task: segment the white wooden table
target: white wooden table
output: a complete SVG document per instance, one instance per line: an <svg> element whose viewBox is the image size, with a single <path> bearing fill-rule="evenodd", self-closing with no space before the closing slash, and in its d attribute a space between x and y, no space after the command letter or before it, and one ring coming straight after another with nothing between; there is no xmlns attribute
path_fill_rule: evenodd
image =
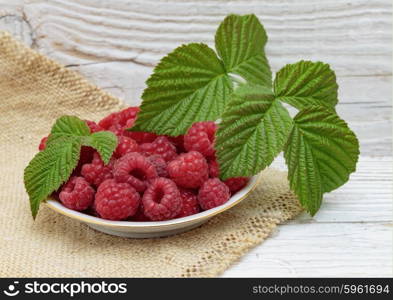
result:
<svg viewBox="0 0 393 300"><path fill-rule="evenodd" d="M347 121L359 137L362 153L357 171L345 186L327 195L320 211L314 218L304 215L279 227L276 233L264 243L251 251L225 273L225 277L314 276L392 276L392 134L391 129L392 59L392 9L390 0L351 0L257 1L243 0L227 2L218 0L202 1L145 1L53 0L49 1L37 0L0 0L0 29L7 29L35 49L81 73L102 88L123 99L130 104L138 104L145 81L154 66L162 56L181 44L193 41L212 44L215 30L220 21L229 13L256 13L265 26L269 36L267 54L274 72L285 64L302 59L319 60L330 63L338 77L340 102L338 112ZM274 166L284 168L282 158L278 158Z"/></svg>

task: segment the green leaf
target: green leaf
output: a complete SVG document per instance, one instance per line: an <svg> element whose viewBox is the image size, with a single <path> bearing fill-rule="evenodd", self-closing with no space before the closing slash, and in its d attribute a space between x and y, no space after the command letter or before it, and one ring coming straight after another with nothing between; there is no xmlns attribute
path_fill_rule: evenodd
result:
<svg viewBox="0 0 393 300"><path fill-rule="evenodd" d="M215 46L219 55L222 59L227 72L236 74L242 77L250 83L264 85L268 87L272 87L272 77L270 67L265 55L264 48L267 41L267 35L262 25L254 14L241 16L237 15L230 15L226 17L217 30L215 37Z"/></svg>
<svg viewBox="0 0 393 300"><path fill-rule="evenodd" d="M116 148L118 141L116 135L111 132L107 131L100 131L102 132L98 132L91 134L91 135L84 143L84 145L87 145L92 147L96 149L99 153L101 158L104 162L106 164L108 164L112 155Z"/></svg>
<svg viewBox="0 0 393 300"><path fill-rule="evenodd" d="M286 109L282 106L280 102L276 101L270 90L263 86L249 85L243 85L234 93L233 98L223 116L216 135L216 147L218 160L220 167L220 174L222 179L240 176L251 176L268 166L283 148L286 142L292 127L292 121Z"/></svg>
<svg viewBox="0 0 393 300"><path fill-rule="evenodd" d="M50 134L47 141L47 145L59 139L66 138L78 138L84 136L90 136L90 130L86 122L74 116L69 116L65 115L57 119L51 130Z"/></svg>
<svg viewBox="0 0 393 300"><path fill-rule="evenodd" d="M30 199L31 211L34 219L36 217L40 204L43 201L53 192L57 190L70 176L73 170L76 166L78 162L80 154L81 144L77 141L70 142L70 140L66 138L60 139L56 143L48 144L46 149L36 154L24 171L24 179L25 187Z"/></svg>
<svg viewBox="0 0 393 300"><path fill-rule="evenodd" d="M295 123L289 139L284 151L284 155L288 168L288 176L290 183L291 189L295 191L303 207L312 215L317 212L321 204L323 193L331 191L337 188L347 182L351 173L355 171L359 153L359 144L355 135L349 128L346 123L335 114L331 109L321 106L312 106L298 113L294 120Z"/></svg>
<svg viewBox="0 0 393 300"><path fill-rule="evenodd" d="M289 64L284 67L277 73L273 84L274 86L274 93L277 99L287 103L299 109L303 109L315 105L328 107L334 110L334 108L338 101L337 94L338 87L335 74L330 68L328 64L320 62L301 61L294 64Z"/></svg>
<svg viewBox="0 0 393 300"><path fill-rule="evenodd" d="M222 113L232 90L232 84L221 62L213 51L207 45L192 43L178 48L162 59L147 82L147 87L142 96L143 100L136 124L129 130L136 131L146 131L175 136L185 133L194 122L208 120L216 120Z"/></svg>

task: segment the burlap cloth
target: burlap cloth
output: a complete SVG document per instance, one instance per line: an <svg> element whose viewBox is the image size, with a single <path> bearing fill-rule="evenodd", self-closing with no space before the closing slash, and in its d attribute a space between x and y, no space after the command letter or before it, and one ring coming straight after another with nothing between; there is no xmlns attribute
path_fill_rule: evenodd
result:
<svg viewBox="0 0 393 300"><path fill-rule="evenodd" d="M43 204L35 223L31 217L28 199L23 183L23 169L36 152L41 137L47 135L55 119L64 114L76 115L85 119L98 120L103 116L124 106L121 101L92 85L75 72L69 70L19 43L5 32L0 32L0 162L1 169L0 192L0 277L163 277L204 277L217 276L249 250L267 238L278 224L297 215L300 209L294 196L289 192L285 173L270 169L264 171L261 183L250 196L235 207L215 217L201 227L180 235L157 239L129 239L111 236L98 232L79 222L58 214Z"/></svg>

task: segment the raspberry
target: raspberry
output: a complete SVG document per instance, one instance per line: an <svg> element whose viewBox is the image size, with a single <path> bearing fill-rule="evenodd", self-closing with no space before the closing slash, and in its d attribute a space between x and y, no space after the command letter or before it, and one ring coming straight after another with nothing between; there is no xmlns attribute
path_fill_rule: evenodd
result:
<svg viewBox="0 0 393 300"><path fill-rule="evenodd" d="M180 186L186 188L197 188L202 185L202 183L208 179L208 165L205 158L200 153L195 151L191 151L180 155L169 163L167 168L169 176Z"/></svg>
<svg viewBox="0 0 393 300"><path fill-rule="evenodd" d="M110 126L107 130L112 132L113 133L117 136L122 136L124 132L124 131L123 127L119 124L115 124L115 125Z"/></svg>
<svg viewBox="0 0 393 300"><path fill-rule="evenodd" d="M215 152L214 147L214 143L215 133L217 126L214 122L210 121L204 122L198 122L193 124L189 129L184 137L184 146L187 151L193 151L191 150L197 151L207 157L213 156Z"/></svg>
<svg viewBox="0 0 393 300"><path fill-rule="evenodd" d="M207 210L218 206L223 204L229 200L230 196L230 192L228 187L222 182L217 178L211 178L204 182L199 191L198 196L198 200L200 205L202 209Z"/></svg>
<svg viewBox="0 0 393 300"><path fill-rule="evenodd" d="M115 220L123 220L133 215L137 212L140 201L140 195L129 184L125 183L119 183L112 179L107 179L99 186L96 194L95 201L95 205L97 213L104 219Z"/></svg>
<svg viewBox="0 0 393 300"><path fill-rule="evenodd" d="M159 177L168 177L167 166L167 164L165 160L159 155L152 155L147 158L155 167Z"/></svg>
<svg viewBox="0 0 393 300"><path fill-rule="evenodd" d="M125 109L121 111L112 113L100 121L98 125L104 129L107 130L112 126L117 124L121 126L125 126L129 120L135 120L139 111L139 107L130 107Z"/></svg>
<svg viewBox="0 0 393 300"><path fill-rule="evenodd" d="M114 153L114 157L118 158L121 157L126 154L132 152L139 152L140 150L140 148L136 141L128 137L124 136L119 136L118 139L118 145Z"/></svg>
<svg viewBox="0 0 393 300"><path fill-rule="evenodd" d="M176 148L166 137L162 136L155 138L155 140L151 143L145 143L140 145L141 151L148 154L149 155L157 154L162 156L167 162L173 160L177 155Z"/></svg>
<svg viewBox="0 0 393 300"><path fill-rule="evenodd" d="M94 199L94 195L95 191L83 177L77 177L75 176L70 178L68 182L62 187L59 196L59 198L63 205L73 210L80 211L85 210L92 205Z"/></svg>
<svg viewBox="0 0 393 300"><path fill-rule="evenodd" d="M95 152L94 148L86 146L82 146L81 149L80 157L79 162L81 164L90 163L93 159L94 154Z"/></svg>
<svg viewBox="0 0 393 300"><path fill-rule="evenodd" d="M103 130L99 125L94 122L89 120L85 120L86 123L90 129L90 132L93 133L98 132Z"/></svg>
<svg viewBox="0 0 393 300"><path fill-rule="evenodd" d="M226 180L224 182L228 187L231 193L235 193L244 187L248 182L249 178L247 177L234 177ZM219 177L219 167L218 163L215 158L209 161L209 174L211 178Z"/></svg>
<svg viewBox="0 0 393 300"><path fill-rule="evenodd" d="M145 215L150 219L154 221L158 221L171 219L177 216L181 210L182 204L182 199L179 191L176 185L172 180L165 178L160 177L155 179L151 181L151 183L144 193L142 200L143 207Z"/></svg>
<svg viewBox="0 0 393 300"><path fill-rule="evenodd" d="M219 166L217 161L215 160L217 159L213 159L209 161L209 174L211 178L219 177Z"/></svg>
<svg viewBox="0 0 393 300"><path fill-rule="evenodd" d="M231 192L231 193L235 193L240 190L248 183L249 179L248 177L235 177L225 180L224 182L228 187Z"/></svg>
<svg viewBox="0 0 393 300"><path fill-rule="evenodd" d="M42 138L41 140L38 148L40 152L41 151L44 150L46 148L46 144L48 137L49 136Z"/></svg>
<svg viewBox="0 0 393 300"><path fill-rule="evenodd" d="M99 126L106 130L112 131L114 133L119 136L124 134L125 132L124 130L132 126L136 118L139 111L139 107L130 107L118 112L112 113L103 119L99 122Z"/></svg>
<svg viewBox="0 0 393 300"><path fill-rule="evenodd" d="M197 197L193 192L185 189L180 189L180 193L182 200L182 208L180 212L177 217L179 218L195 214L199 212L200 210L198 202Z"/></svg>
<svg viewBox="0 0 393 300"><path fill-rule="evenodd" d="M115 164L113 174L116 181L121 182L127 182L139 192L143 192L147 186L147 180L153 179L157 177L157 172L153 164L147 160L147 158L140 154L135 152L129 153L121 157Z"/></svg>
<svg viewBox="0 0 393 300"><path fill-rule="evenodd" d="M119 132L120 131L122 135L129 137L135 140L139 144L152 142L157 138L156 134L148 132L133 132L125 130L131 128L134 124L137 118L137 114L140 110L139 107L131 107L120 112L117 118L114 122L118 126L113 126L112 130Z"/></svg>
<svg viewBox="0 0 393 300"><path fill-rule="evenodd" d="M113 177L112 171L114 162L115 161L111 160L108 165L105 165L98 153L99 152L94 152L93 159L91 163L85 164L82 167L81 174L86 180L88 182L93 185L97 187L104 181L108 179L114 178Z"/></svg>
<svg viewBox="0 0 393 300"><path fill-rule="evenodd" d="M78 176L80 176L83 165L87 164L92 162L94 155L95 151L94 148L86 146L82 146L81 149L79 161L77 166L73 172L73 175Z"/></svg>

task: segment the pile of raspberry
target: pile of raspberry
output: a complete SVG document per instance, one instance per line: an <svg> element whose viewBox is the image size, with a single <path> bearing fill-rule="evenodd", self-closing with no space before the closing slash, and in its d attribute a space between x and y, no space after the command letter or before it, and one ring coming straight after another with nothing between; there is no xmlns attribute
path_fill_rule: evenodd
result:
<svg viewBox="0 0 393 300"><path fill-rule="evenodd" d="M113 113L103 119L97 124L92 121L85 121L92 132L107 130L115 133L118 139L118 145L112 156L109 164L105 165L100 156L92 147L82 147L79 163L69 180L59 189L56 195L63 205L73 210L80 211L99 217L110 220L151 221L160 221L189 216L221 205L228 201L231 195L243 188L248 183L248 178L244 177L231 178L223 182L219 178L219 166L215 157L214 143L216 128L216 124L210 121L194 123L184 136L173 137L159 136L153 133L143 132L130 132L125 129L132 127L139 111L139 107L130 107L119 112ZM43 138L38 149L44 150L47 137Z"/></svg>

